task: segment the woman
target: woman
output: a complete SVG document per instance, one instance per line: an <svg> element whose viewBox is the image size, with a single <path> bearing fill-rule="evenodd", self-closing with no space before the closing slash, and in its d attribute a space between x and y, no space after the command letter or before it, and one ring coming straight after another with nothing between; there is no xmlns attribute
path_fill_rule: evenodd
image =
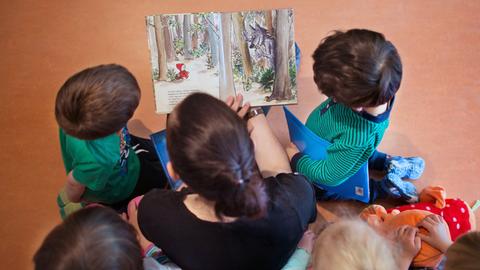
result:
<svg viewBox="0 0 480 270"><path fill-rule="evenodd" d="M138 206L138 224L143 235L164 251L168 257L183 269L280 269L288 260L309 223L316 219L315 197L312 187L303 176L292 174L286 153L271 131L263 113L248 119L249 130L246 122L242 119L248 109L248 105L238 108L242 101L241 95L235 103L230 97L226 104L208 95L197 93L189 96L176 107L168 119L167 128L167 146L171 161L168 167L170 175L183 180L187 187L178 192L170 190L154 190L146 194ZM136 214L130 216L135 225Z"/></svg>

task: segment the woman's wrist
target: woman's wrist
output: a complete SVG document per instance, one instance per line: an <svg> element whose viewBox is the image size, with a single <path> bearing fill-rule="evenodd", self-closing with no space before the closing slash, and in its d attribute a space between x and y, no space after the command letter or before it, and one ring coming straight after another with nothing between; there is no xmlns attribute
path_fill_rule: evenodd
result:
<svg viewBox="0 0 480 270"><path fill-rule="evenodd" d="M258 115L263 114L264 114L264 112L262 108L263 107L253 107L252 109L251 107L247 115L247 119L250 119Z"/></svg>

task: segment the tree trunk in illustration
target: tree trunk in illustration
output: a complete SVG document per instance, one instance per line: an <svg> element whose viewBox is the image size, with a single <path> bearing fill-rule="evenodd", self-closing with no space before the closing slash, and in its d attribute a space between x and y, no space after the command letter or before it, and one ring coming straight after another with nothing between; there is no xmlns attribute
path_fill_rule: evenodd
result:
<svg viewBox="0 0 480 270"><path fill-rule="evenodd" d="M239 49L242 57L242 62L244 74L246 77L250 77L252 75L252 71L253 69L250 55L247 42L246 41L244 36L245 28L244 23L244 19L243 15L239 12L236 12L232 14L233 18L233 24L234 26L236 39L238 42Z"/></svg>
<svg viewBox="0 0 480 270"><path fill-rule="evenodd" d="M272 11L268 10L266 11L264 11L265 21L266 28L269 33L269 34L273 35L273 20Z"/></svg>
<svg viewBox="0 0 480 270"><path fill-rule="evenodd" d="M189 14L185 14L184 16L183 25L183 31L184 51L184 59L190 60L194 58L192 57L191 53L192 49L191 38L190 31L191 33L191 23L190 19L191 19Z"/></svg>
<svg viewBox="0 0 480 270"><path fill-rule="evenodd" d="M275 32L276 36L276 42L275 77L272 94L267 100L269 101L274 100L288 100L292 98L292 96L288 66L288 51L289 37L290 31L288 21L288 10L285 9L277 11Z"/></svg>
<svg viewBox="0 0 480 270"><path fill-rule="evenodd" d="M155 32L157 47L158 56L159 76L159 80L167 80L167 57L165 47L165 40L162 27L161 15L154 17Z"/></svg>
<svg viewBox="0 0 480 270"><path fill-rule="evenodd" d="M214 66L217 66L218 60L218 43L219 39L216 34L215 32L214 25L214 18L213 14L209 14L207 18L206 19L207 30L208 36L208 40L210 47L212 62Z"/></svg>
<svg viewBox="0 0 480 270"><path fill-rule="evenodd" d="M175 21L176 23L175 28L176 34L178 39L181 39L182 38L182 34L181 19L181 15L175 15Z"/></svg>
<svg viewBox="0 0 480 270"><path fill-rule="evenodd" d="M291 40L289 37L289 46L288 44L289 58L287 59L295 59L295 44L293 38ZM289 12L289 35L293 37L294 35L294 27L293 22L294 20L293 15L294 17L293 11L290 15L291 10L287 11Z"/></svg>
<svg viewBox="0 0 480 270"><path fill-rule="evenodd" d="M225 100L229 96L234 96L235 94L233 74L232 60L231 27L231 14L227 13L221 13L221 23L220 27L221 37L221 44L219 47L219 63L220 85L220 99Z"/></svg>
<svg viewBox="0 0 480 270"><path fill-rule="evenodd" d="M161 17L161 21L162 23L165 48L166 52L167 60L169 62L173 61L175 56L173 45L173 43L170 32L169 27L168 20L167 16L164 16L160 15Z"/></svg>
<svg viewBox="0 0 480 270"><path fill-rule="evenodd" d="M198 47L198 41L199 35L198 31L194 30L196 31L192 31L192 50L196 50ZM193 24L195 29L197 29L197 27L196 27L198 23L198 16L200 15L194 14L193 17Z"/></svg>

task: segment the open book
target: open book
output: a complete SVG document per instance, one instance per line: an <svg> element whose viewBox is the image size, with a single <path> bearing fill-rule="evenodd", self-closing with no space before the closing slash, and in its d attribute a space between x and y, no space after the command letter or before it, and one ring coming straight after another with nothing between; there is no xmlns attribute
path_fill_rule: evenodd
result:
<svg viewBox="0 0 480 270"><path fill-rule="evenodd" d="M231 95L242 94L246 103L250 102L252 106L263 106L293 104L297 103L296 82L296 71L293 20L293 9L278 9L276 10L232 12L224 13L215 12L155 15L146 17L147 31L155 99L157 113L169 113L175 105L192 92L204 92L224 100Z"/></svg>

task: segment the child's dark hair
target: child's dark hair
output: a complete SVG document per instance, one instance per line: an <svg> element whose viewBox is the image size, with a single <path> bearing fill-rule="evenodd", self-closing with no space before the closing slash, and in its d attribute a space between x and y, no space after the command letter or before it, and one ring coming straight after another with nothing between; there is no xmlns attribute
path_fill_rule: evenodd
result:
<svg viewBox="0 0 480 270"><path fill-rule="evenodd" d="M480 251L480 231L472 231L465 234L460 237L447 249L446 256L447 258L445 266L445 270L456 270L477 269L480 265L479 251Z"/></svg>
<svg viewBox="0 0 480 270"><path fill-rule="evenodd" d="M139 103L140 97L140 90L137 82L134 76L125 68L119 65L113 64L108 65L102 65L85 69L75 74L66 81L60 89L56 97L55 112L56 119L59 125L67 134L81 139L90 140L107 136L121 130L132 116Z"/></svg>
<svg viewBox="0 0 480 270"><path fill-rule="evenodd" d="M69 270L73 269L84 270L90 269L105 270L109 269L134 270L143 269L143 264L140 245L136 237L135 229L121 218L116 212L108 208L100 207L90 207L78 211L72 214L62 223L54 228L47 236L33 258L36 270Z"/></svg>
<svg viewBox="0 0 480 270"><path fill-rule="evenodd" d="M392 99L400 86L402 75L402 65L400 57L392 42L386 40L383 34L368 30L358 29L353 29L345 32L337 31L323 40L313 54L314 63L313 68L315 82L322 93L349 107L373 107L386 103Z"/></svg>
<svg viewBox="0 0 480 270"><path fill-rule="evenodd" d="M194 191L204 198L215 202L215 211L218 217L226 216L233 217L260 217L265 211L267 200L267 195L264 189L263 180L259 173L254 156L254 147L249 135L246 123L223 102L207 94L195 93L184 99L174 110L167 120L167 146L173 167L183 181Z"/></svg>

